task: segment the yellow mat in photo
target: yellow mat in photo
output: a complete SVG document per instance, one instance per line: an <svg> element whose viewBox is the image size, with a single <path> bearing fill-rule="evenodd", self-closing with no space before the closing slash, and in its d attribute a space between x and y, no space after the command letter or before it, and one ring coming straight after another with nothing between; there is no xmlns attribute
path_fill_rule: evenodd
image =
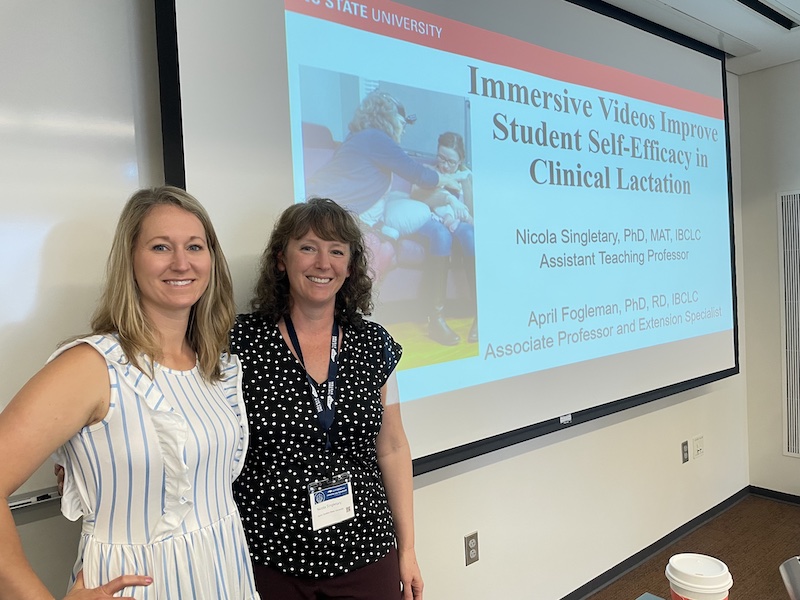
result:
<svg viewBox="0 0 800 600"><path fill-rule="evenodd" d="M479 351L479 344L466 342L473 319L471 317L460 319L447 319L448 324L461 338L461 342L453 346L445 346L434 341L427 336L427 323L407 322L393 324L386 327L396 341L403 346L403 356L398 367L399 370L403 370L477 356Z"/></svg>

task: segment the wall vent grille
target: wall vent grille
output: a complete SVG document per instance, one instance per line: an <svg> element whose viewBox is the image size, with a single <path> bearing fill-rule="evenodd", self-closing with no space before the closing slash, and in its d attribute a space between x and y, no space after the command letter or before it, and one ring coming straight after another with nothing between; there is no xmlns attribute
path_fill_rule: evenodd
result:
<svg viewBox="0 0 800 600"><path fill-rule="evenodd" d="M784 454L800 458L800 191L778 194L779 233L780 277L782 305L781 318L783 389L783 415L785 438Z"/></svg>

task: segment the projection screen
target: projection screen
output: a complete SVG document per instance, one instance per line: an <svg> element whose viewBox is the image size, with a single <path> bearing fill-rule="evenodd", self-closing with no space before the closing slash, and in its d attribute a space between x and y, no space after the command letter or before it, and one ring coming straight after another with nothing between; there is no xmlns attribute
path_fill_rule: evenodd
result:
<svg viewBox="0 0 800 600"><path fill-rule="evenodd" d="M257 262L277 213L312 194L329 196L347 206L358 175L353 148L389 181L364 203L348 205L361 219L373 260L376 296L374 316L405 348L398 375L403 417L418 473L738 373L731 200L723 56L592 1L599 12L561 0L479 2L306 0L208 4L176 0L174 10L157 2L167 182L183 185L209 207L233 267L239 308L246 311ZM355 143L365 99L377 94L392 100L405 119L395 145L422 170L442 171L454 159L440 143L442 133L464 140L457 157L460 187L429 188L382 158L379 148L366 151ZM428 321L439 313L460 340L446 344L431 338ZM446 267L423 228L445 229ZM439 205L423 194L450 194Z"/></svg>

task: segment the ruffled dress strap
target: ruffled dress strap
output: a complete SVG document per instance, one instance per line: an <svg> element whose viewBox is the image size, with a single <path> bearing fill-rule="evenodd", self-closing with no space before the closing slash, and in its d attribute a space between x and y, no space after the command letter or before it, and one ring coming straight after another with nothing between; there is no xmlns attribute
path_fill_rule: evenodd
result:
<svg viewBox="0 0 800 600"><path fill-rule="evenodd" d="M105 358L109 369L117 372L120 385L128 386L143 399L150 412L150 416L156 432L158 444L162 454L165 472L164 507L162 517L151 532L151 540L158 540L172 535L192 508L190 493L191 487L189 470L183 458L188 432L188 427L183 417L176 412L150 377L130 363L115 335L94 335L75 340L61 347L49 358L48 362L65 351L82 343L89 344ZM64 492L61 505L62 512L68 519L75 520L87 514L78 487L65 473ZM101 423L106 423L113 418L115 407L112 402L109 411ZM149 367L160 368L145 357L140 358ZM55 460L64 459L65 455L59 450L55 455Z"/></svg>

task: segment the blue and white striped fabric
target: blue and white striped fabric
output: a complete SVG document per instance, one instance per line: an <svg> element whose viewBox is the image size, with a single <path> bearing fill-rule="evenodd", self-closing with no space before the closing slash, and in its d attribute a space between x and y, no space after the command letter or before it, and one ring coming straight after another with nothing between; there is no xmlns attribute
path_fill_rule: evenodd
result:
<svg viewBox="0 0 800 600"><path fill-rule="evenodd" d="M222 357L223 381L209 384L196 368L180 372L153 364L154 379L129 364L115 336L91 336L60 348L51 358L79 343L88 343L106 358L111 389L110 408L102 422L84 428L56 453L55 459L65 467L65 488L62 503L62 514L73 520L83 517L83 530L72 581L82 567L86 587L96 587L122 574L145 574L154 577L152 586L126 589L120 594L146 600L178 599L217 599L248 600L258 598L239 513L232 497L231 484L241 471L248 442L248 431L241 391L241 367L235 355Z"/></svg>

